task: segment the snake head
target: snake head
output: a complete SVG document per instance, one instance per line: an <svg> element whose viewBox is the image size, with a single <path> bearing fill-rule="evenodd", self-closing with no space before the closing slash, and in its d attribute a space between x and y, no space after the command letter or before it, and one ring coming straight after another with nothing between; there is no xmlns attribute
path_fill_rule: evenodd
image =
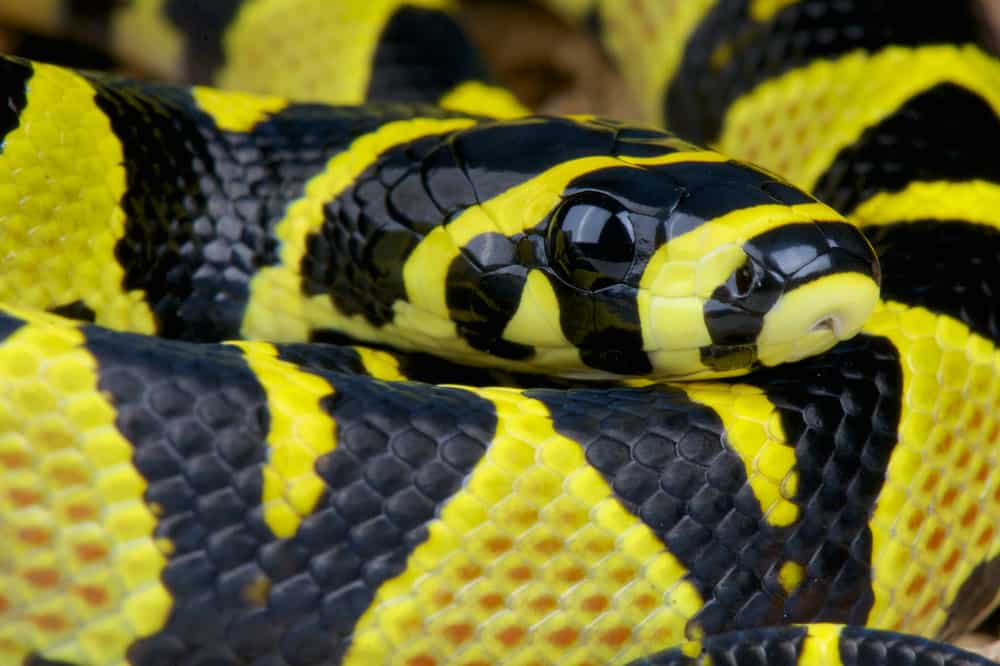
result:
<svg viewBox="0 0 1000 666"><path fill-rule="evenodd" d="M687 143L666 132L591 119L531 118L477 125L449 136L427 153L412 182L405 177L388 196L391 202L405 189L429 201L426 227L404 220L405 236L380 233L382 239L400 238L385 256L401 256L405 301L396 301L392 326L399 331L437 331L420 339L410 336L411 346L469 364L493 365L578 378L687 378L732 375L818 353L857 332L876 304L879 290L878 261L863 235L836 212L772 174ZM392 277L397 262L367 262ZM449 211L441 223L431 221L438 210Z"/></svg>
<svg viewBox="0 0 1000 666"><path fill-rule="evenodd" d="M838 213L772 174L703 152L698 160L638 165L595 173L578 180L548 221L546 244L550 275L561 285L555 291L564 314L562 325L589 368L605 372L679 378L706 378L741 374L761 365L770 366L819 353L858 332L878 301L880 276L877 257L864 236Z"/></svg>

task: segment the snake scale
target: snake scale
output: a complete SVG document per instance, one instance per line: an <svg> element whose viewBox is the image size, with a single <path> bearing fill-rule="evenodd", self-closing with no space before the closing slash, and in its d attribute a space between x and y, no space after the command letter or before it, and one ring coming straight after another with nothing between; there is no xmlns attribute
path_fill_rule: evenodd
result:
<svg viewBox="0 0 1000 666"><path fill-rule="evenodd" d="M181 88L3 56L0 66L0 430L0 666L268 666L504 664L981 665L992 662L938 642L974 626L1000 600L1000 482L995 445L1000 434L1000 272L1000 64L985 47L975 4L888 0L549 0L553 9L593 30L637 93L651 126L586 116L534 117L490 81L445 0L269 0L0 3L0 18L19 27L96 43Z"/></svg>

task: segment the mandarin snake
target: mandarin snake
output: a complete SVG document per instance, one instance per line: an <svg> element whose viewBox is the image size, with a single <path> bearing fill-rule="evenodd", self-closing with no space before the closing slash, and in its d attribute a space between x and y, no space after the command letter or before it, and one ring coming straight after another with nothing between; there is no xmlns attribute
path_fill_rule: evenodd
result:
<svg viewBox="0 0 1000 666"><path fill-rule="evenodd" d="M1000 67L982 47L972 3L835 0L550 1L550 5L596 32L639 96L649 120L722 151L707 150L647 125L590 117L528 117L508 92L492 86L443 0L336 2L303 0L0 3L0 17L29 29L94 41L159 77L227 87L173 87L8 58L0 61L0 211L0 665L573 664L981 664L987 661L921 638L952 638L996 605L1000 491L992 446L1000 433L996 307Z"/></svg>

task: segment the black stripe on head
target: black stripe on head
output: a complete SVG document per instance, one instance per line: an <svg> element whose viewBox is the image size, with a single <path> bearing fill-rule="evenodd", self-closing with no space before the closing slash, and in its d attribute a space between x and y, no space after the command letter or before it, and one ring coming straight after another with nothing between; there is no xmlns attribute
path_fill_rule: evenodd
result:
<svg viewBox="0 0 1000 666"><path fill-rule="evenodd" d="M701 649L699 657L690 657L683 648L673 648L629 663L628 666L698 666L705 663L714 666L799 666L799 659L807 633L806 627L770 627L762 629L751 629L707 636L701 640Z"/></svg>
<svg viewBox="0 0 1000 666"><path fill-rule="evenodd" d="M648 355L644 352L637 298L637 288L650 259L670 234L667 222L676 212L687 193L679 182L663 171L637 168L609 168L585 174L569 184L563 203L550 220L547 232L551 282L560 303L560 321L564 336L579 349L582 361L589 367L619 374L646 374L653 370ZM578 230L571 229L578 209L581 225ZM603 227L594 226L603 218Z"/></svg>
<svg viewBox="0 0 1000 666"><path fill-rule="evenodd" d="M272 231L293 199L302 195L306 181L322 170L331 156L348 147L356 137L391 121L412 116L412 110L401 107L374 111L315 105L292 105L271 115L247 132L221 132L208 115L199 110L186 89L94 77L95 102L108 117L122 147L128 187L120 205L126 214L125 231L114 252L125 271L123 288L143 290L154 314L160 335L193 340L215 340L238 337L252 275L260 268L279 263L278 247Z"/></svg>
<svg viewBox="0 0 1000 666"><path fill-rule="evenodd" d="M559 303L561 328L566 339L579 349L582 362L590 368L618 374L642 375L653 371L650 359L644 351L637 297L639 282L651 257L666 238L665 221L676 208L684 193L678 184L670 178L649 170L621 167L590 172L574 180L566 187L563 201L550 217L546 226L547 276Z"/></svg>
<svg viewBox="0 0 1000 666"><path fill-rule="evenodd" d="M675 238L690 231L705 222L742 209L760 205L794 205L815 203L815 199L795 187L776 179L777 177L747 165L736 162L702 162L692 161L645 168L663 178L671 180L684 189L684 194L673 213L668 238Z"/></svg>
<svg viewBox="0 0 1000 666"><path fill-rule="evenodd" d="M615 146L615 130L606 126L559 118L528 118L526 119L487 124L459 133L450 145L456 160L462 165L481 202L487 201L561 163L586 156L611 155Z"/></svg>
<svg viewBox="0 0 1000 666"><path fill-rule="evenodd" d="M688 40L680 66L665 92L663 110L665 125L694 141L708 144L718 139L725 113L732 102L761 83L819 58L833 59L857 50L876 51L891 45L916 46L939 43L973 43L977 41L981 22L976 13L976 4L971 0L944 3L901 0L806 0L792 4L778 11L770 21L759 25L750 19L749 0L721 0L708 13ZM728 53L723 63L712 63L723 52Z"/></svg>
<svg viewBox="0 0 1000 666"><path fill-rule="evenodd" d="M373 56L371 74L365 98L371 101L389 101L434 103L460 83L471 80L487 81L489 77L477 51L451 16L440 10L403 5L396 10L383 29Z"/></svg>
<svg viewBox="0 0 1000 666"><path fill-rule="evenodd" d="M975 92L954 83L941 83L913 97L893 113L865 131L854 143L840 151L831 165L818 180L813 192L820 198L843 213L849 213L859 204L880 192L898 192L914 181L982 179L1000 184L1000 120L991 104Z"/></svg>
<svg viewBox="0 0 1000 666"><path fill-rule="evenodd" d="M458 334L474 348L501 358L524 360L534 355L533 347L504 340L501 335L518 308L529 269L518 260L518 245L529 246L530 241L523 237L511 239L499 233L486 233L478 236L465 245L449 267L447 275L446 298L450 319L455 323Z"/></svg>
<svg viewBox="0 0 1000 666"><path fill-rule="evenodd" d="M212 0L208 2L201 0L166 0L163 10L166 16L185 37L184 60L185 78L195 83L210 83L225 61L224 44L224 34L235 18L244 0Z"/></svg>
<svg viewBox="0 0 1000 666"><path fill-rule="evenodd" d="M580 351L581 361L588 367L612 373L628 375L648 375L653 369L650 359L644 351L635 289L624 285L615 285L590 294L579 294L560 285L555 288L560 304L560 321L564 334Z"/></svg>
<svg viewBox="0 0 1000 666"><path fill-rule="evenodd" d="M882 288L883 299L926 308L930 311L947 315L962 322L974 332L996 342L1000 342L1000 307L996 298L1000 291L1000 273L996 270L1000 257L1000 230L990 226L961 221L925 220L864 228L880 258L884 273Z"/></svg>

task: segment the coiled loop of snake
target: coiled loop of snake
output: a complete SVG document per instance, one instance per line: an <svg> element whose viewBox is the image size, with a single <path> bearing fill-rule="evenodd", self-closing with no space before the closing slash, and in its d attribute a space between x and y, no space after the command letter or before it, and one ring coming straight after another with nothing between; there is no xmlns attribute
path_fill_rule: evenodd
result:
<svg viewBox="0 0 1000 666"><path fill-rule="evenodd" d="M970 663L957 650L879 629L949 637L994 605L996 581L995 379L992 172L987 159L996 136L995 61L969 43L965 10L814 1L646 3L648 11L670 7L674 21L624 18L614 4L566 3L568 12L588 12L619 57L636 44L656 45L633 62L682 127L681 85L711 111L687 131L773 167L847 211L875 243L885 272L883 300L876 304L880 271L866 239L837 213L779 177L645 127L584 117L493 120L462 112L400 106L334 107L210 89L143 84L5 58L0 194L5 219L0 365L0 654L14 663L368 664L622 662L677 644L651 663L867 663L879 653L892 663ZM136 26L154 25L152 54L168 69L202 65L225 83L241 69L228 52L284 10L304 21L339 15L327 4L258 2L217 8L208 23L190 21L197 3L164 3L133 3L89 23L122 46ZM297 343L345 336L507 369L588 378L750 375L722 382L554 388L483 388L501 373L394 351ZM373 74L353 92L430 91L448 107L514 111L463 65L438 87L386 86L377 74L418 53L388 41L370 49ZM449 18L424 2L339 6L374 19L350 43L438 26L425 55L454 66ZM871 102L841 115L801 100L846 87ZM677 38L628 39L636 25L679 32ZM184 25L214 25L216 41L184 38ZM396 381L432 377L461 384L447 387ZM214 49L215 61L193 58L198 41ZM190 343L237 337L264 338L272 342ZM111 329L178 337L163 341Z"/></svg>

